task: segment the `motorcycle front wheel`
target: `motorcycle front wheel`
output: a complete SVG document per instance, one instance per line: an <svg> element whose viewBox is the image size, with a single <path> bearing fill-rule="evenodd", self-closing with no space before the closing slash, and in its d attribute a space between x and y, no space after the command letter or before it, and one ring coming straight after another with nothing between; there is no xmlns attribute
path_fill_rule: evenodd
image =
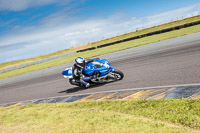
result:
<svg viewBox="0 0 200 133"><path fill-rule="evenodd" d="M116 79L117 80L122 80L124 77L124 75L120 70L114 69L114 71L112 72Z"/></svg>

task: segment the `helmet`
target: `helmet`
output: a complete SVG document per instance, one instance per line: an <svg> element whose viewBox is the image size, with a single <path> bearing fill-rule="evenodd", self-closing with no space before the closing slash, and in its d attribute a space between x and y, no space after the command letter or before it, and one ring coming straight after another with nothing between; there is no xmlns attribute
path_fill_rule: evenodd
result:
<svg viewBox="0 0 200 133"><path fill-rule="evenodd" d="M82 68L85 66L85 59L82 57L77 57L75 60L75 61L77 65L78 66Z"/></svg>

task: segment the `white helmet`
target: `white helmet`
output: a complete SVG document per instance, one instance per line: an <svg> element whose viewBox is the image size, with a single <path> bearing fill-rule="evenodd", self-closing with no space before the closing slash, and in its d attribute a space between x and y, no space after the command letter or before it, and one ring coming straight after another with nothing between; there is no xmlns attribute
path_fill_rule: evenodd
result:
<svg viewBox="0 0 200 133"><path fill-rule="evenodd" d="M78 66L82 68L85 66L85 59L82 57L77 57L75 60L75 61L77 65Z"/></svg>

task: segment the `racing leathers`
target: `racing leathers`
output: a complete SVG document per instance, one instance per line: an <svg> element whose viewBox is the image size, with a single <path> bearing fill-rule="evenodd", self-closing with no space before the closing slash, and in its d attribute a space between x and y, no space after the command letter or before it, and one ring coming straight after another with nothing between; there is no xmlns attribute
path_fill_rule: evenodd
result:
<svg viewBox="0 0 200 133"><path fill-rule="evenodd" d="M81 66L76 63L75 63L72 68L72 71L73 77L76 81L76 82L81 84L82 85L87 88L88 87L91 85L88 83L89 80L93 78L97 78L98 75L94 74L92 77L88 77L83 74L83 70L84 66ZM84 62L87 63L89 63L95 61L95 59L99 59L97 58L93 59L88 59Z"/></svg>
<svg viewBox="0 0 200 133"><path fill-rule="evenodd" d="M83 70L83 66L82 68L76 64L74 64L72 68L72 71L73 77L76 81L77 83L81 83L81 85L83 85L85 87L89 87L89 83L87 82L85 82L91 79L90 77L85 77L85 74L84 76L82 72Z"/></svg>

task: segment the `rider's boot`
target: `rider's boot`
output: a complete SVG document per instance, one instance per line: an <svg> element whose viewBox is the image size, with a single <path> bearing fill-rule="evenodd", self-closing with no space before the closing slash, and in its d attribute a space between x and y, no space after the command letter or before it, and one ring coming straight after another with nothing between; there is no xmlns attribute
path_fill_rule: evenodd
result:
<svg viewBox="0 0 200 133"><path fill-rule="evenodd" d="M80 81L85 88L87 88L91 85L89 83L84 81L84 80L81 79Z"/></svg>

